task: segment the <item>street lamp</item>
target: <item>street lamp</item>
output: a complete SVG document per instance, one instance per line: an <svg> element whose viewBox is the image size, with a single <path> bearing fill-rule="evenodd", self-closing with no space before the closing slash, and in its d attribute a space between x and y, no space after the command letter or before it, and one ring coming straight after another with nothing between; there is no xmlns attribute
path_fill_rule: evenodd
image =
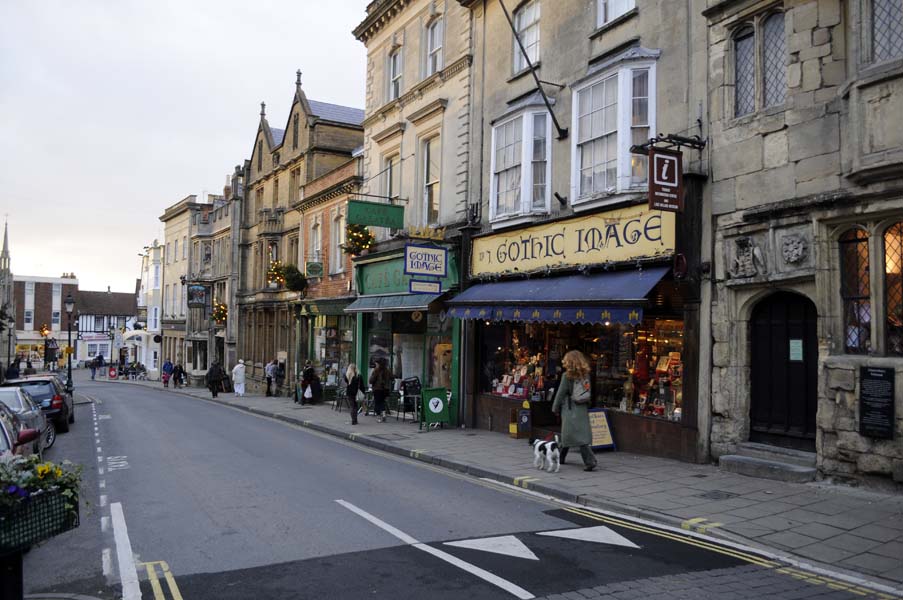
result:
<svg viewBox="0 0 903 600"><path fill-rule="evenodd" d="M75 305L75 301L70 292L65 299L64 304L67 315L68 344L67 349L67 385L66 383L67 392L71 395L73 390L72 377L72 319L72 315Z"/></svg>
<svg viewBox="0 0 903 600"><path fill-rule="evenodd" d="M13 364L13 358L11 352L11 342L13 330L15 328L16 322L14 316L9 315L7 326L8 331L7 350L7 359L9 364L8 366ZM17 366L18 369L18 363Z"/></svg>

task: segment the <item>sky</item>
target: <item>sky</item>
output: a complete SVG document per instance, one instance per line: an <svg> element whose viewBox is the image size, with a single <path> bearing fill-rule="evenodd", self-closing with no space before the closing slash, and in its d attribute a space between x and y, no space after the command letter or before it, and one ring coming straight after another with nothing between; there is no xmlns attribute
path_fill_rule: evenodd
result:
<svg viewBox="0 0 903 600"><path fill-rule="evenodd" d="M364 17L367 0L254 0L0 0L0 218L8 218L11 267L16 275L58 277L65 272L75 272L82 290L134 291L143 248L155 239L164 240L160 214L189 194L221 193L228 174L252 152L262 100L271 127L284 128L294 92L295 72L301 68L303 89L310 99L364 108L365 48L350 32Z"/></svg>

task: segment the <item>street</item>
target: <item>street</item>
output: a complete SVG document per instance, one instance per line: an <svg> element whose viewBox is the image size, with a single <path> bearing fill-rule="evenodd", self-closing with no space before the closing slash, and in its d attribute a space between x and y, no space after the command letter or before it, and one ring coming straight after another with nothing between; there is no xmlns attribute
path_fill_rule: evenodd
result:
<svg viewBox="0 0 903 600"><path fill-rule="evenodd" d="M534 598L605 586L613 598L648 596L743 597L863 597L864 589L849 590L827 578L815 578L751 553L675 532L532 497L480 480L362 447L321 434L160 389L78 380L76 423L48 454L50 460L70 459L85 466L81 527L32 550L25 558L26 594L66 593L105 598L239 599L250 598Z"/></svg>

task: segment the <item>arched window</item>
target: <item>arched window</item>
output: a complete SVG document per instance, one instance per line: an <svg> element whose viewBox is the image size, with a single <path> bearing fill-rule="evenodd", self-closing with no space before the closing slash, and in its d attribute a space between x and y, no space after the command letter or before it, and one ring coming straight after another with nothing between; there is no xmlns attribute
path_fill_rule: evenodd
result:
<svg viewBox="0 0 903 600"><path fill-rule="evenodd" d="M755 42L754 29L750 27L743 27L734 37L735 112L737 117L752 113L755 109Z"/></svg>
<svg viewBox="0 0 903 600"><path fill-rule="evenodd" d="M844 347L846 352L856 354L866 354L870 349L871 317L868 234L861 229L855 228L847 231L839 238L841 287L841 296L843 307Z"/></svg>
<svg viewBox="0 0 903 600"><path fill-rule="evenodd" d="M886 354L896 356L903 356L903 273L903 220L893 225L886 230L884 236L884 254L886 323L885 328Z"/></svg>
<svg viewBox="0 0 903 600"><path fill-rule="evenodd" d="M762 62L763 70L764 106L775 106L783 103L786 95L786 49L784 27L784 13L775 13L765 19L762 26L763 36Z"/></svg>

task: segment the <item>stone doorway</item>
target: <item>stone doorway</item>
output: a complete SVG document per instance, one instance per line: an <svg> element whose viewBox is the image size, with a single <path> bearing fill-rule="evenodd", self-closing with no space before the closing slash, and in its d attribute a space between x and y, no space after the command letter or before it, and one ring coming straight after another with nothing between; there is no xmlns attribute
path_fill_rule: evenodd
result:
<svg viewBox="0 0 903 600"><path fill-rule="evenodd" d="M814 452L815 444L817 397L817 310L812 301L801 295L788 292L778 292L763 299L754 308L750 321L751 360L750 365L751 398L750 409L750 441Z"/></svg>

